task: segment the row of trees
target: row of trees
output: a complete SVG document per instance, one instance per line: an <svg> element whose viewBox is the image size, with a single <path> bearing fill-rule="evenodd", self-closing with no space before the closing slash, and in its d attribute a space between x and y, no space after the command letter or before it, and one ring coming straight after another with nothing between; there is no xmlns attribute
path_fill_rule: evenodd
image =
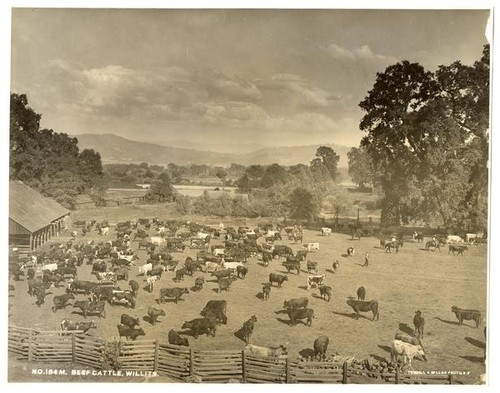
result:
<svg viewBox="0 0 500 393"><path fill-rule="evenodd" d="M359 105L365 113L360 124L360 129L366 133L362 140L359 148L353 148L349 153L349 174L361 185L372 183L382 190L382 222L388 225L398 225L412 219L431 220L440 217L448 229L487 229L488 193L489 111L490 47L485 45L482 57L471 66L466 66L457 61L450 65L440 67L434 72L427 71L420 64L403 61L388 67L384 72L378 73L373 88Z"/></svg>
<svg viewBox="0 0 500 393"><path fill-rule="evenodd" d="M100 154L88 148L80 152L78 146L78 140L63 133L57 133L50 129L40 129L41 116L28 106L28 100L26 95L12 93L10 99L10 150L9 175L11 180L20 180L45 195L53 198L66 207L73 209L76 195L86 193L94 193L99 194L102 190L102 179L103 171Z"/></svg>

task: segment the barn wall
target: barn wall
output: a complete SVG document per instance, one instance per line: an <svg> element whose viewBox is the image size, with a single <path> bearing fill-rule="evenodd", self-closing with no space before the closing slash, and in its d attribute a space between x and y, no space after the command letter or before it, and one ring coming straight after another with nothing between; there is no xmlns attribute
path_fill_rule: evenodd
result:
<svg viewBox="0 0 500 393"><path fill-rule="evenodd" d="M9 235L28 235L29 238L30 231L29 231L25 228L19 224L15 221L9 218Z"/></svg>

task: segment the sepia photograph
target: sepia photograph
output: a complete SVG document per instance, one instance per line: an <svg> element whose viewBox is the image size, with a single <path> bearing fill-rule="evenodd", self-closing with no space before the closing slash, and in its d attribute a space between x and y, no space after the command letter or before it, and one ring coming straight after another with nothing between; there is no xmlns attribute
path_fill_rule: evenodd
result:
<svg viewBox="0 0 500 393"><path fill-rule="evenodd" d="M217 383L405 385L486 385L489 379L488 314L491 164L492 8L391 9L323 8L71 8L9 7L10 31L8 177L8 251L8 290L5 326L8 383Z"/></svg>

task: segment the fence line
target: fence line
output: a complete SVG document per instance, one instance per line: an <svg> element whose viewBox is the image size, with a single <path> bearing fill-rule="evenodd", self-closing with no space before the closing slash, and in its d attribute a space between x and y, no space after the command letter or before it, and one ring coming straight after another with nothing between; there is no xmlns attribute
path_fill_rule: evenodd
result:
<svg viewBox="0 0 500 393"><path fill-rule="evenodd" d="M453 375L418 375L398 372L394 373L362 370L350 367L348 362L302 362L285 358L251 356L240 350L204 351L162 343L157 340L116 341L117 353L117 363L122 370L155 371L161 375L183 380L189 377L198 377L204 382L226 382L233 380L249 383L359 383L370 384L374 383L397 384L454 384ZM111 343L103 339L86 335L82 332L40 331L33 329L8 326L8 350L17 356L19 360L72 363L99 369L105 368L106 346Z"/></svg>

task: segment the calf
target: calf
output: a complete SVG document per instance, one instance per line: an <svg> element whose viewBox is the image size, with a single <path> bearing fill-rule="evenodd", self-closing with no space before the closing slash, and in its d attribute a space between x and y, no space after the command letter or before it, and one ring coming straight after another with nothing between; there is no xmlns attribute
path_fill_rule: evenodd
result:
<svg viewBox="0 0 500 393"><path fill-rule="evenodd" d="M354 247L350 246L352 247L348 247L347 250L347 255L348 257L353 256L354 256Z"/></svg>
<svg viewBox="0 0 500 393"><path fill-rule="evenodd" d="M173 345L189 347L189 343L187 338L180 336L175 330L171 329L168 334L168 340L169 344Z"/></svg>
<svg viewBox="0 0 500 393"><path fill-rule="evenodd" d="M334 272L335 274L338 269L340 264L338 260L335 260L332 265L333 272Z"/></svg>
<svg viewBox="0 0 500 393"><path fill-rule="evenodd" d="M332 232L332 229L327 227L323 227L322 229L321 227L321 232L322 236L330 236Z"/></svg>
<svg viewBox="0 0 500 393"><path fill-rule="evenodd" d="M278 285L278 287L282 287L281 286L284 281L288 281L288 278L289 277L274 273L270 273L269 276L269 282L272 286L273 282L276 282Z"/></svg>
<svg viewBox="0 0 500 393"><path fill-rule="evenodd" d="M120 324L127 326L132 329L137 325L138 327L140 324L140 322L139 318L134 318L130 316L127 314L122 314L120 322L122 323Z"/></svg>
<svg viewBox="0 0 500 393"><path fill-rule="evenodd" d="M317 274L318 272L317 265L318 267L318 262L311 261L307 261L307 269L308 273L312 273Z"/></svg>
<svg viewBox="0 0 500 393"><path fill-rule="evenodd" d="M157 309L153 307L149 307L147 312L149 317L149 320L152 325L155 325L157 321L158 317L162 316L166 316L165 311L161 309Z"/></svg>
<svg viewBox="0 0 500 393"><path fill-rule="evenodd" d="M314 342L313 345L314 352L316 357L320 360L326 360L326 354L329 343L329 339L327 336L321 335L323 336L319 336Z"/></svg>
<svg viewBox="0 0 500 393"><path fill-rule="evenodd" d="M283 306L285 308L289 310L302 308L306 308L308 304L309 299L306 297L299 297L301 298L297 298L289 300L285 300Z"/></svg>
<svg viewBox="0 0 500 393"><path fill-rule="evenodd" d="M196 291L200 291L202 289L205 282L204 278L202 277L197 277L195 280L195 289Z"/></svg>
<svg viewBox="0 0 500 393"><path fill-rule="evenodd" d="M139 284L134 280L130 280L129 283L129 285L131 288L133 296L137 296L139 289Z"/></svg>
<svg viewBox="0 0 500 393"><path fill-rule="evenodd" d="M358 300L364 301L365 299L366 294L366 290L365 290L364 286L362 286L357 289L357 296Z"/></svg>
<svg viewBox="0 0 500 393"><path fill-rule="evenodd" d="M321 285L319 288L321 297L329 302L331 298L332 292L332 288L331 286Z"/></svg>
<svg viewBox="0 0 500 393"><path fill-rule="evenodd" d="M267 283L263 285L262 294L262 299L264 300L268 300L270 295L271 288L271 284Z"/></svg>
<svg viewBox="0 0 500 393"><path fill-rule="evenodd" d="M159 299L159 303L162 304L166 298L172 298L174 299L174 303L177 304L179 300L184 293L189 294L189 290L186 288L181 288L175 287L177 288L161 288L160 291Z"/></svg>
<svg viewBox="0 0 500 393"><path fill-rule="evenodd" d="M456 306L452 306L451 310L456 316L459 322L459 326L463 325L463 321L466 320L474 320L477 328L479 327L481 319L481 312L477 310L463 309Z"/></svg>
<svg viewBox="0 0 500 393"><path fill-rule="evenodd" d="M291 325L295 327L297 320L307 319L306 325L311 326L312 324L312 320L314 317L314 310L309 308L306 308L302 309L291 309L287 311L287 312L289 316Z"/></svg>
<svg viewBox="0 0 500 393"><path fill-rule="evenodd" d="M244 322L242 328L244 341L248 344L250 338L253 332L254 326L254 325L257 321L257 317L253 314L250 319Z"/></svg>
<svg viewBox="0 0 500 393"><path fill-rule="evenodd" d="M119 333L120 338L123 337L134 340L139 336L141 335L145 335L145 333L143 329L142 328L138 329L133 329L127 326L123 325L117 325L117 326Z"/></svg>
<svg viewBox="0 0 500 393"><path fill-rule="evenodd" d="M314 243L306 243L302 246L309 252L315 251L319 251L320 250L320 246L318 242Z"/></svg>
<svg viewBox="0 0 500 393"><path fill-rule="evenodd" d="M372 321L379 318L378 303L379 302L375 300L369 301L356 300L352 298L348 298L347 303L356 313L356 319L358 319L360 312L367 312L371 311L373 315Z"/></svg>
<svg viewBox="0 0 500 393"><path fill-rule="evenodd" d="M209 318L198 318L193 320L184 322L181 329L188 329L192 330L194 338L197 339L200 333L203 334L211 335L215 337L217 326L215 319Z"/></svg>
<svg viewBox="0 0 500 393"><path fill-rule="evenodd" d="M424 338L424 330L425 320L422 316L420 311L416 311L413 319L413 323L415 328L414 334L419 338L421 337Z"/></svg>
<svg viewBox="0 0 500 393"><path fill-rule="evenodd" d="M153 275L155 276L148 276L146 279L147 287L149 292L152 292L154 288L154 283L159 280L159 276Z"/></svg>

